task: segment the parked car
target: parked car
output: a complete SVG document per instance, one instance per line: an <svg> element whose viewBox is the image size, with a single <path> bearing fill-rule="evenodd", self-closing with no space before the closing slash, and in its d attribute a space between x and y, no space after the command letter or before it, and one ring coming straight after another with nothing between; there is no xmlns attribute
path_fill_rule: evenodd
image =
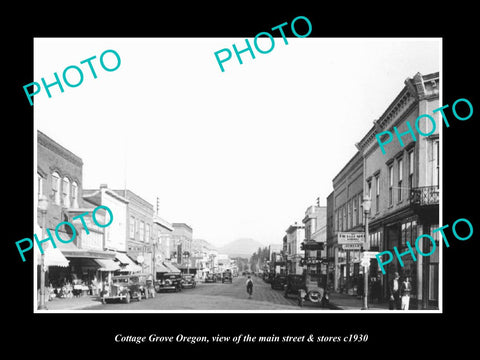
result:
<svg viewBox="0 0 480 360"><path fill-rule="evenodd" d="M196 286L196 282L195 278L193 274L182 274L182 288L195 288Z"/></svg>
<svg viewBox="0 0 480 360"><path fill-rule="evenodd" d="M157 280L154 285L155 287L155 291L158 293L165 291L172 291L177 292L181 291L182 287L182 275L179 273L157 273Z"/></svg>
<svg viewBox="0 0 480 360"><path fill-rule="evenodd" d="M303 306L305 302L310 302L314 304L318 304L324 307L328 305L329 301L328 294L322 286L319 286L320 279L313 279L308 275L302 279L304 279L304 287L299 290L298 298L298 302L299 306Z"/></svg>
<svg viewBox="0 0 480 360"><path fill-rule="evenodd" d="M205 278L204 282L207 283L215 283L216 281L216 275L212 273L208 273Z"/></svg>
<svg viewBox="0 0 480 360"><path fill-rule="evenodd" d="M276 274L270 282L272 290L273 289L277 289L282 290L285 288L286 280L286 276L284 275Z"/></svg>
<svg viewBox="0 0 480 360"><path fill-rule="evenodd" d="M301 289L305 289L305 286L304 275L288 274L286 277L286 279L284 297L287 298L290 294L294 294L298 296L299 290Z"/></svg>
<svg viewBox="0 0 480 360"><path fill-rule="evenodd" d="M226 270L228 271L223 272L222 277L222 283L228 282L232 283L232 275L231 271Z"/></svg>
<svg viewBox="0 0 480 360"><path fill-rule="evenodd" d="M119 300L128 303L133 299L140 301L143 296L148 297L147 284L147 280L148 274L134 274L132 275L125 275L113 276L111 283L102 293L102 303L106 303L111 300Z"/></svg>

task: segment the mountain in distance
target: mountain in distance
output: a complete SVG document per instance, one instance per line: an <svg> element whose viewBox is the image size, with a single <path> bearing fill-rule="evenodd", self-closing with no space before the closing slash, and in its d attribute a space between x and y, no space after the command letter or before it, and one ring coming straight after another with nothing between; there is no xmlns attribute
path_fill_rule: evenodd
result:
<svg viewBox="0 0 480 360"><path fill-rule="evenodd" d="M208 242L208 241L201 239L192 239L192 251L199 250L207 249L208 250L217 250L217 247L216 247Z"/></svg>
<svg viewBox="0 0 480 360"><path fill-rule="evenodd" d="M222 246L218 247L218 252L229 255L231 257L239 257L250 258L251 255L257 251L259 247L263 248L267 246L253 239L249 238L240 238L233 241Z"/></svg>

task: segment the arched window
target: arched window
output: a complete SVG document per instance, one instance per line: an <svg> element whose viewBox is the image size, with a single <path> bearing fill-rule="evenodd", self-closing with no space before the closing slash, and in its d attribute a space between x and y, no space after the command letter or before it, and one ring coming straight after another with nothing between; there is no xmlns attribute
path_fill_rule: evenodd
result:
<svg viewBox="0 0 480 360"><path fill-rule="evenodd" d="M68 178L66 177L63 178L62 189L62 199L64 207L70 208L70 182Z"/></svg>
<svg viewBox="0 0 480 360"><path fill-rule="evenodd" d="M78 185L76 181L72 182L72 205L74 208L78 208L79 207L78 200Z"/></svg>
<svg viewBox="0 0 480 360"><path fill-rule="evenodd" d="M43 176L41 174L37 173L37 198L44 194L44 186L45 180Z"/></svg>
<svg viewBox="0 0 480 360"><path fill-rule="evenodd" d="M52 175L52 197L54 201L55 204L60 205L60 177L58 173L56 172L55 171Z"/></svg>

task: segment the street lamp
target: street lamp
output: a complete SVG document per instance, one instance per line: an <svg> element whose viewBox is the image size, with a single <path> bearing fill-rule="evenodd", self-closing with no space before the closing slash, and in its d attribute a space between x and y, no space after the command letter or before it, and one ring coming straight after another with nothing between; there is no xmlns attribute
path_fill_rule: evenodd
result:
<svg viewBox="0 0 480 360"><path fill-rule="evenodd" d="M37 310L46 310L47 308L45 304L45 254L42 248L41 254L40 271L41 271L40 284L40 304ZM40 195L38 199L38 208L42 215L42 239L46 239L46 215L48 208L49 204L48 199L45 195Z"/></svg>
<svg viewBox="0 0 480 360"><path fill-rule="evenodd" d="M363 199L363 209L365 216L365 231L364 252L368 241L369 236L368 221L368 216L370 212L371 208L371 199L369 195L365 195ZM362 310L368 310L368 264L364 263L364 291L363 306Z"/></svg>

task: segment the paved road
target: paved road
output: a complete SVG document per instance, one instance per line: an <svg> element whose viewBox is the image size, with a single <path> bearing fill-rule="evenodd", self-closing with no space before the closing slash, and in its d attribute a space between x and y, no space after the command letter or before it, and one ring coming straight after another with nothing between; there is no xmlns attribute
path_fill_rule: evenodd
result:
<svg viewBox="0 0 480 360"><path fill-rule="evenodd" d="M125 310L130 311L153 310L270 310L322 310L320 307L306 306L300 309L295 298L284 298L283 291L276 290L272 290L269 284L258 278L253 277L254 287L252 298L249 300L245 285L246 277L240 276L233 279L233 283L198 283L196 288L192 289L185 289L178 293L157 293L155 298L145 299L140 301L132 300L131 304L118 303L100 304L84 308L90 310Z"/></svg>

